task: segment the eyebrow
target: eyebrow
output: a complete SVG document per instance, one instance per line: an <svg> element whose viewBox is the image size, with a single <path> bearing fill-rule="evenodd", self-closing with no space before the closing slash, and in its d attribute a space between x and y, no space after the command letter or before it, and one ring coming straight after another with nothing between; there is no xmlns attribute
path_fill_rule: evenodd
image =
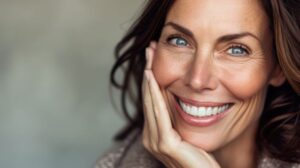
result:
<svg viewBox="0 0 300 168"><path fill-rule="evenodd" d="M183 33L191 37L194 37L194 34L188 29L176 23L172 22L168 22L163 26L165 27L170 26L174 28L174 29Z"/></svg>
<svg viewBox="0 0 300 168"><path fill-rule="evenodd" d="M247 36L253 37L253 38L257 40L261 43L261 41L258 37L253 34L249 32L243 32L239 33L231 34L224 35L218 38L217 41L218 42L227 42L232 40L241 38ZM176 23L172 22L167 22L164 26L164 27L169 26L173 27L174 29L183 33L193 38L194 38L194 36L193 32L186 28Z"/></svg>
<svg viewBox="0 0 300 168"><path fill-rule="evenodd" d="M252 37L261 43L261 41L258 37L253 34L249 32L240 32L242 33L230 34L222 36L217 39L218 42L225 42L230 41L236 39L242 38L243 37L248 36Z"/></svg>

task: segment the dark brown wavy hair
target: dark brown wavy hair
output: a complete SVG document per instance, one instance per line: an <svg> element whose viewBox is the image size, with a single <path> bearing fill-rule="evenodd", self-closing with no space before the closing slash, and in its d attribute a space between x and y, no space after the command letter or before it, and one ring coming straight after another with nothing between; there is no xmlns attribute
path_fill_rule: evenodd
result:
<svg viewBox="0 0 300 168"><path fill-rule="evenodd" d="M265 108L261 117L256 138L257 146L258 150L273 158L279 159L283 161L294 162L300 163L300 66L300 0L261 0L270 21L270 29L272 30L274 38L273 45L274 55L284 74L287 80L281 87L269 87L266 100ZM149 0L146 5L140 17L135 21L121 41L116 46L115 51L116 61L111 71L110 77L111 85L121 90L121 106L125 116L128 121L128 125L114 138L117 140L123 140L134 128L142 128L144 120L143 113L143 106L141 88L145 63L145 48L149 45L150 41L158 41L168 12L175 0ZM124 74L123 79L119 83L117 73L120 69ZM134 113L128 111L128 102L131 102L134 108Z"/></svg>

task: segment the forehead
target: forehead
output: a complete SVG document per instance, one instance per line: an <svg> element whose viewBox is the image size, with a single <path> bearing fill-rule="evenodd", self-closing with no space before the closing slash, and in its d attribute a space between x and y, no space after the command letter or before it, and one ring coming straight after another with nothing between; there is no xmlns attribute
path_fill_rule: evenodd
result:
<svg viewBox="0 0 300 168"><path fill-rule="evenodd" d="M207 34L208 32L217 33L231 33L247 31L251 32L259 36L263 36L264 32L268 27L268 19L262 5L259 0L176 0L169 12L167 16L166 22L171 21L178 23L185 26L195 33L199 32L199 33L203 32Z"/></svg>

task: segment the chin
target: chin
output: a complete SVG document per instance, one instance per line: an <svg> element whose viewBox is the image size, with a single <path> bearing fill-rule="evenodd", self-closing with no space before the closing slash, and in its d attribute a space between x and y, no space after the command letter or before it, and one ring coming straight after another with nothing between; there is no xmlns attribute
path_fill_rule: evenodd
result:
<svg viewBox="0 0 300 168"><path fill-rule="evenodd" d="M222 142L221 137L216 137L216 135L209 135L206 133L199 133L178 128L177 130L183 140L191 144L208 152L213 152L219 149L224 145Z"/></svg>

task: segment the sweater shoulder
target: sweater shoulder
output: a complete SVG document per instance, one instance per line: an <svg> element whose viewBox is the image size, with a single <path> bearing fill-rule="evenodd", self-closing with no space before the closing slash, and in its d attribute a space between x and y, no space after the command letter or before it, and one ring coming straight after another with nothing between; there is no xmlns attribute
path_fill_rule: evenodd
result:
<svg viewBox="0 0 300 168"><path fill-rule="evenodd" d="M122 159L125 155L127 149L128 150L129 147L132 142L136 139L137 135L139 132L138 130L134 130L127 138L122 141L116 141L107 151L103 153L101 157L97 160L94 168L114 168L119 166L117 166L121 161Z"/></svg>
<svg viewBox="0 0 300 168"><path fill-rule="evenodd" d="M120 143L116 145L102 156L96 163L96 164L95 168L150 168L160 168L164 167L158 160L145 149L142 143L142 135L141 130L134 130L130 135L130 136Z"/></svg>

